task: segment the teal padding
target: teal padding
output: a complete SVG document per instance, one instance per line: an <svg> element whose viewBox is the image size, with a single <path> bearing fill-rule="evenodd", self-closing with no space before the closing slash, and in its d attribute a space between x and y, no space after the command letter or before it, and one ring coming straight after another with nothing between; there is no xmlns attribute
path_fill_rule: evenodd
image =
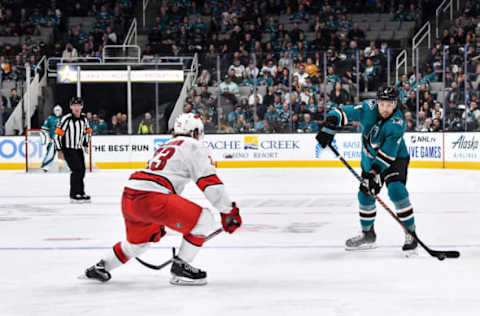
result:
<svg viewBox="0 0 480 316"><path fill-rule="evenodd" d="M358 197L359 205L360 209L362 210L369 211L375 209L375 198L369 195L366 195L364 192L360 191L359 190L357 197Z"/></svg>
<svg viewBox="0 0 480 316"><path fill-rule="evenodd" d="M406 199L408 200L409 195L407 190L405 186L402 182L398 181L395 181L388 184L388 193L391 200L391 201L395 203L404 201ZM408 205L397 207L399 206L395 205L397 209L400 209L408 206ZM408 204L410 203L409 201Z"/></svg>
<svg viewBox="0 0 480 316"><path fill-rule="evenodd" d="M366 211L370 211L374 209L375 209L375 200L372 196L368 195L367 195L361 191L359 191L357 197L358 197L359 205L360 210ZM375 217L373 217L370 219L361 218L360 221L362 227L362 231L367 231L371 228L375 221Z"/></svg>
<svg viewBox="0 0 480 316"><path fill-rule="evenodd" d="M414 231L415 229L415 221L414 217L411 217L411 218L405 221L402 220L403 224L406 226L409 231Z"/></svg>
<svg viewBox="0 0 480 316"><path fill-rule="evenodd" d="M364 231L365 232L370 230L374 223L375 219L370 220L366 220L362 219L360 221L362 229L362 231Z"/></svg>
<svg viewBox="0 0 480 316"><path fill-rule="evenodd" d="M388 186L388 190L389 196L395 206L396 210L404 209L412 206L410 201L408 192L405 186L402 182L398 181L393 181ZM415 222L413 215L412 217L406 220L400 219L406 227L410 230L414 230L414 226Z"/></svg>
<svg viewBox="0 0 480 316"><path fill-rule="evenodd" d="M336 131L328 128L326 127L322 127L321 131L331 135L335 135L336 133Z"/></svg>

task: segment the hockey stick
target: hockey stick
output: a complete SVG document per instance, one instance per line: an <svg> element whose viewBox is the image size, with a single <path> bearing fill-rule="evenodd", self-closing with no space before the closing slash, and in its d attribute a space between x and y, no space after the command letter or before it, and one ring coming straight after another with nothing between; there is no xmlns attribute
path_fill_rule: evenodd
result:
<svg viewBox="0 0 480 316"><path fill-rule="evenodd" d="M141 259L137 257L135 259L143 265L151 269L156 270L160 270L165 267L172 263L173 259L173 258L165 262L159 265L154 265L144 261ZM207 241L214 237L222 232L223 232L223 228L219 228L210 234L206 237L205 241ZM175 247L172 247L173 255L174 258L175 255Z"/></svg>
<svg viewBox="0 0 480 316"><path fill-rule="evenodd" d="M418 237L415 232L410 232L405 225L401 221L385 203L376 195L372 195L392 217L401 225L405 232L409 233L413 237L431 256L435 257L440 260L444 260L446 258L458 258L461 254L457 251L451 251L435 250L431 249L424 244ZM331 143L328 146L355 177L361 184L364 180L360 176L350 165L337 150L333 147Z"/></svg>

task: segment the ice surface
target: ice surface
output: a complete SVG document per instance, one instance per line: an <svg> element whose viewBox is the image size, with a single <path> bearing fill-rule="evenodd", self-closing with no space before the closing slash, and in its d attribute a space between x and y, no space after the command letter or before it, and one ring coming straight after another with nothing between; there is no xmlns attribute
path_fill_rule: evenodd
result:
<svg viewBox="0 0 480 316"><path fill-rule="evenodd" d="M347 169L220 169L219 173L233 199L237 200L245 226L233 235L220 235L208 242L193 264L208 271L209 285L202 287L176 287L168 284L169 270L152 271L133 261L114 271L112 280L104 284L77 279L84 269L93 264L116 242L125 237L119 203L123 184L132 171L98 171L86 176L86 189L93 196L91 205L71 205L67 198L68 174L24 174L20 172L2 172L0 178L0 315L189 315L345 315L388 315L480 315L480 171L410 169L408 186L415 209L418 236L434 249L458 249L462 258L437 261L421 249L419 257L406 259L399 250L405 237L398 224L378 205L376 227L378 249L362 252L346 252L343 247L345 240L359 232L356 193L358 185ZM170 247L179 245L181 236L169 230L169 234L142 258L156 264L164 262L171 254ZM194 185L187 187L184 195L203 205L209 205ZM382 192L381 197L388 202L386 193Z"/></svg>

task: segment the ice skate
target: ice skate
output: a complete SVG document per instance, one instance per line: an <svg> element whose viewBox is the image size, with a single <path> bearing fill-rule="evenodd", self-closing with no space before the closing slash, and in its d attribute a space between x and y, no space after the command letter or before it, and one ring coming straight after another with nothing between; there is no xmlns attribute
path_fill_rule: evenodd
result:
<svg viewBox="0 0 480 316"><path fill-rule="evenodd" d="M369 231L362 231L360 235L351 238L346 241L345 245L345 249L348 251L364 250L376 248L376 235L373 226L372 226Z"/></svg>
<svg viewBox="0 0 480 316"><path fill-rule="evenodd" d="M207 274L206 272L192 266L178 257L174 257L171 268L171 276L170 283L174 285L205 285L207 282Z"/></svg>
<svg viewBox="0 0 480 316"><path fill-rule="evenodd" d="M70 198L70 202L73 204L81 204L86 202L82 195L80 194L74 194L76 195L71 195Z"/></svg>
<svg viewBox="0 0 480 316"><path fill-rule="evenodd" d="M105 268L105 263L102 259L101 261L86 270L84 274L79 277L81 279L92 279L97 280L102 282L106 282L111 279L111 275Z"/></svg>
<svg viewBox="0 0 480 316"><path fill-rule="evenodd" d="M90 203L91 201L91 197L88 195L84 193L85 194L81 195L83 200L83 203Z"/></svg>
<svg viewBox="0 0 480 316"><path fill-rule="evenodd" d="M402 249L406 257L409 257L418 255L418 244L417 240L413 238L411 234L407 233L405 235L405 241L403 247L402 245Z"/></svg>

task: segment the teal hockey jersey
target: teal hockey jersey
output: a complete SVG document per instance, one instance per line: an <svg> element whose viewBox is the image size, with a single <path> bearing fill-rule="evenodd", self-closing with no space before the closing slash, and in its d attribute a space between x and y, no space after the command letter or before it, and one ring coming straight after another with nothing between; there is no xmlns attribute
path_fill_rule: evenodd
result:
<svg viewBox="0 0 480 316"><path fill-rule="evenodd" d="M57 124L61 117L56 117L55 115L51 115L47 117L47 118L44 122L41 128L47 131L50 137L50 139L53 139L54 137Z"/></svg>
<svg viewBox="0 0 480 316"><path fill-rule="evenodd" d="M375 99L366 99L361 104L338 107L343 111L341 111L336 108L331 110L328 115L334 115L338 117L339 121L339 126L343 126L352 121L358 121L362 127L362 158L361 165L363 170L368 172L374 164L382 172L388 168L397 158L407 158L409 155L403 136L405 132L405 120L402 111L397 108L389 118L385 120L379 115L377 103Z"/></svg>

